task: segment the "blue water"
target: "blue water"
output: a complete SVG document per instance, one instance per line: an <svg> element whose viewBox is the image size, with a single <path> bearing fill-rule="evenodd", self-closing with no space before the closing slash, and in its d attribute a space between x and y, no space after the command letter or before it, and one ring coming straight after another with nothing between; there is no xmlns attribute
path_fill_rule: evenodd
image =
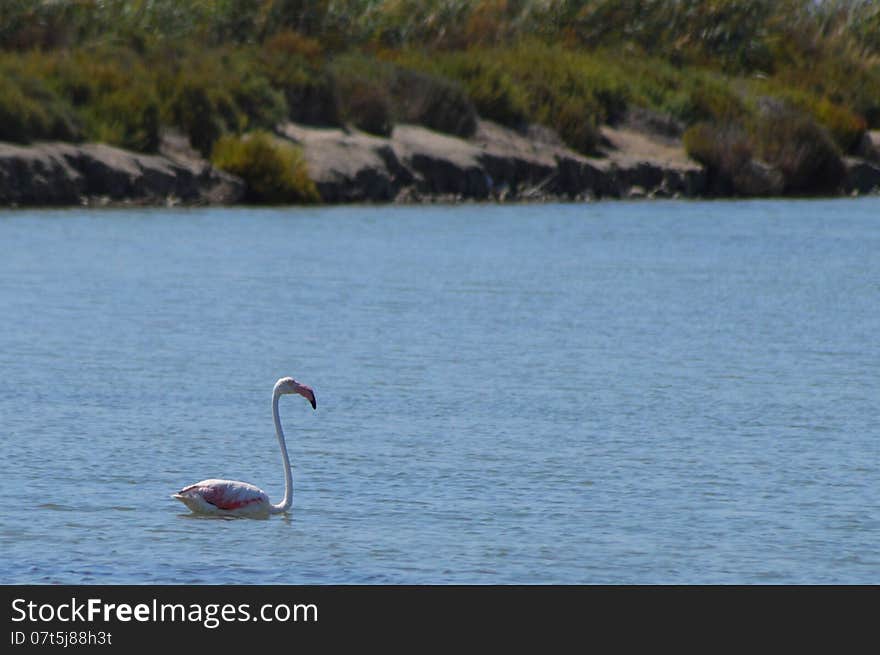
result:
<svg viewBox="0 0 880 655"><path fill-rule="evenodd" d="M880 583L880 198L826 201L601 203L574 205L258 209L17 211L0 213L0 518L0 583ZM272 385L287 374L316 388L317 412L296 396L280 402L295 471L293 514L264 521L194 519L168 494L205 477L227 477L255 483L280 500L284 482L269 409Z"/></svg>

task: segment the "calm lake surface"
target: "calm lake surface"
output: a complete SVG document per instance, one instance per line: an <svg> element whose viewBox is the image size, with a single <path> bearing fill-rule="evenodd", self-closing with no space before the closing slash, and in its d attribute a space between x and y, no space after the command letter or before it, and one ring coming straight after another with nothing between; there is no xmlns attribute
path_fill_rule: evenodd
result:
<svg viewBox="0 0 880 655"><path fill-rule="evenodd" d="M879 583L880 574L880 198L825 201L595 203L574 205L264 209L0 211L0 421L2 513L0 583ZM298 396L280 400L294 471L294 512L265 521L194 519L169 494L202 478L225 477L253 482L279 501L284 481L270 413L271 386L286 374L316 388L317 412Z"/></svg>

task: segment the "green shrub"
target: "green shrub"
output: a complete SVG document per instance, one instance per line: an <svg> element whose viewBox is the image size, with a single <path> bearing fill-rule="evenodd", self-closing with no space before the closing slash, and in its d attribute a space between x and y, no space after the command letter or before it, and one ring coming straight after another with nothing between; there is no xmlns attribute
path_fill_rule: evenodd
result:
<svg viewBox="0 0 880 655"><path fill-rule="evenodd" d="M246 184L246 200L258 203L311 203L320 201L318 191L310 178L300 150L291 143L278 139L263 131L256 131L243 136L224 135L216 141L211 158L214 165L242 178Z"/></svg>
<svg viewBox="0 0 880 655"><path fill-rule="evenodd" d="M450 78L459 82L481 117L515 128L523 127L528 121L528 97L525 91L509 73L493 59L474 51L459 53L446 53L440 57L429 57L422 53L406 52L394 60L403 66L428 73L437 78Z"/></svg>
<svg viewBox="0 0 880 655"><path fill-rule="evenodd" d="M835 191L841 186L845 172L838 148L827 131L806 113L784 104L764 108L754 131L755 148L761 157L778 167L784 175L786 191L793 193L813 193L819 191Z"/></svg>
<svg viewBox="0 0 880 655"><path fill-rule="evenodd" d="M273 88L267 79L255 71L243 70L230 88L229 92L237 110L242 125L245 130L260 128L273 128L287 116L288 110L285 99L282 93Z"/></svg>
<svg viewBox="0 0 880 655"><path fill-rule="evenodd" d="M705 166L709 180L709 187L715 194L726 195L742 192L745 185L740 180L742 173L752 160L753 150L749 136L743 128L737 125L718 126L710 123L703 122L694 125L685 131L682 139L688 155Z"/></svg>
<svg viewBox="0 0 880 655"><path fill-rule="evenodd" d="M849 152L855 149L864 135L867 128L865 119L846 108L832 102L826 98L818 97L801 91L790 89L785 89L780 93L780 97L786 100L792 107L809 116L826 129L839 148L844 152Z"/></svg>
<svg viewBox="0 0 880 655"><path fill-rule="evenodd" d="M866 119L852 110L823 96L804 89L791 86L782 80L766 80L751 85L751 91L760 98L768 97L777 99L795 109L813 118L817 123L826 128L839 148L844 152L850 152L855 149L863 137L868 125Z"/></svg>
<svg viewBox="0 0 880 655"><path fill-rule="evenodd" d="M437 76L402 68L397 68L391 82L392 111L397 122L416 123L437 131L464 137L472 135L476 129L477 111L462 87L454 81Z"/></svg>
<svg viewBox="0 0 880 655"><path fill-rule="evenodd" d="M625 112L630 92L618 76L616 67L606 65L601 59L589 54L546 45L537 41L528 41L508 49L483 53L486 58L497 61L519 85L525 95L530 120L553 127L571 147L588 154L595 150L599 140L598 125L619 120Z"/></svg>
<svg viewBox="0 0 880 655"><path fill-rule="evenodd" d="M19 86L8 79L0 76L0 141L27 143L33 139L43 137L48 131L49 119L41 104L23 93Z"/></svg>
<svg viewBox="0 0 880 655"><path fill-rule="evenodd" d="M396 71L393 65L359 55L347 55L334 60L331 65L330 71L338 103L341 120L367 132L387 137L391 132L394 121L391 106L391 88Z"/></svg>
<svg viewBox="0 0 880 655"><path fill-rule="evenodd" d="M594 153L599 142L598 124L620 120L628 107L629 91L615 66L606 66L605 62L590 54L572 51L531 40L511 47L469 50L465 53L432 53L428 55L407 51L395 59L404 65L452 78L461 83L470 98L483 115L510 126L519 127L528 122L540 123L556 129L568 145L584 153Z"/></svg>
<svg viewBox="0 0 880 655"><path fill-rule="evenodd" d="M102 96L98 101L83 109L83 114L87 119L90 139L141 152L155 152L159 147L160 111L158 100L150 87L139 88L135 85L130 89L124 89Z"/></svg>
<svg viewBox="0 0 880 655"><path fill-rule="evenodd" d="M169 104L170 119L187 134L193 147L205 155L210 153L215 143L229 127L226 123L217 105L229 102L228 98L218 98L218 92L197 79L184 79L179 81L177 89ZM238 125L232 125L232 129L237 129Z"/></svg>
<svg viewBox="0 0 880 655"><path fill-rule="evenodd" d="M793 59L772 78L774 89L768 92L779 94L781 88L810 96L814 98L823 98L865 119L870 128L880 128L880 66L877 55L871 58L847 53L836 45L829 44L805 59Z"/></svg>
<svg viewBox="0 0 880 655"><path fill-rule="evenodd" d="M826 130L806 113L778 100L764 99L758 113L747 128L738 123L715 124L698 123L684 133L684 145L689 155L706 166L711 186L717 194L747 193L755 178L749 176L753 160L761 160L777 170L782 176L782 192L793 194L833 192L840 188L845 172L839 150Z"/></svg>
<svg viewBox="0 0 880 655"><path fill-rule="evenodd" d="M342 118L363 131L373 134L386 137L391 134L393 127L391 100L390 94L385 87L354 82L350 84L344 84L340 86Z"/></svg>
<svg viewBox="0 0 880 655"><path fill-rule="evenodd" d="M393 123L402 122L419 124L438 131L464 137L469 136L475 131L477 114L464 89L456 82L422 71L413 70L392 62L378 60L362 55L350 54L335 59L330 68L339 104L341 118L366 131L382 135L390 134Z"/></svg>
<svg viewBox="0 0 880 655"><path fill-rule="evenodd" d="M468 94L474 103L479 113L486 118L511 127L518 128L522 127L528 122L528 96L524 89L514 81L513 77L499 66L466 59L462 62L466 68L461 73Z"/></svg>
<svg viewBox="0 0 880 655"><path fill-rule="evenodd" d="M129 51L116 48L63 52L21 54L19 69L28 86L42 89L38 95L43 109L51 114L75 117L64 120L77 128L54 130L65 135L56 138L68 138L72 130L87 139L147 152L156 150L159 142L160 108L154 79L147 67Z"/></svg>
<svg viewBox="0 0 880 655"><path fill-rule="evenodd" d="M341 124L339 101L335 92L331 78L324 71L300 84L288 84L283 87L283 91L288 104L290 120L307 124L323 126Z"/></svg>
<svg viewBox="0 0 880 655"><path fill-rule="evenodd" d="M566 142L575 149L588 154L595 150L599 140L598 126L604 123L613 123L622 118L628 105L630 93L616 66L592 54L571 51L558 47L551 47L536 41L531 41L497 54L497 60L517 81L526 93L531 120L555 128Z"/></svg>
<svg viewBox="0 0 880 655"><path fill-rule="evenodd" d="M28 143L35 140L78 140L81 136L81 128L72 108L55 95L38 79L20 76L4 66L0 68L0 140L21 143Z"/></svg>
<svg viewBox="0 0 880 655"><path fill-rule="evenodd" d="M729 122L740 120L749 113L739 95L725 81L709 76L699 76L697 77L685 77L681 88L669 100L665 107L670 114L687 124L693 124L704 121Z"/></svg>
<svg viewBox="0 0 880 655"><path fill-rule="evenodd" d="M260 67L273 87L282 93L287 103L287 117L293 121L315 125L341 125L339 102L331 74L324 69L320 49L290 32L284 32L269 40L263 46L259 54Z"/></svg>
<svg viewBox="0 0 880 655"><path fill-rule="evenodd" d="M255 129L271 129L288 115L287 103L282 93L274 88L269 79L260 72L256 58L247 50L233 52L209 50L190 57L184 70L180 71L168 81L170 99L165 112L169 121L181 127L188 135L193 146L207 156L212 150L215 141L226 132L237 133Z"/></svg>
<svg viewBox="0 0 880 655"><path fill-rule="evenodd" d="M594 122L594 117L585 111L583 104L574 99L555 103L544 119L538 122L552 125L567 144L576 150L586 154L590 154L596 151L600 141L600 133Z"/></svg>
<svg viewBox="0 0 880 655"><path fill-rule="evenodd" d="M867 123L865 119L846 108L823 98L817 102L813 109L812 114L819 123L827 129L834 140L844 152L851 152L859 145L867 129Z"/></svg>

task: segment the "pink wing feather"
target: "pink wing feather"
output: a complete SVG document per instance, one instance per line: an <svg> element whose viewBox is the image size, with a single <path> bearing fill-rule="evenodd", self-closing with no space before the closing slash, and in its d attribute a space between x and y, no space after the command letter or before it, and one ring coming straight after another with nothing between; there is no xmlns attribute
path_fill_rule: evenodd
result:
<svg viewBox="0 0 880 655"><path fill-rule="evenodd" d="M206 502L223 510L233 510L259 503L268 503L268 497L263 491L253 485L243 482L224 480L207 480L186 487L179 492L182 495L199 495Z"/></svg>

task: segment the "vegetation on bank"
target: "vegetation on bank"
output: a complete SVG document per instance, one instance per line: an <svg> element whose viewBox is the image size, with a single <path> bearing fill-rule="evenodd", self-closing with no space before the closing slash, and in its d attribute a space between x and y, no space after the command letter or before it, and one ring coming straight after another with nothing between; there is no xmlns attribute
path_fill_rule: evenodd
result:
<svg viewBox="0 0 880 655"><path fill-rule="evenodd" d="M554 128L571 147L588 155L597 149L600 125L621 121L629 109L640 106L667 117L682 130L689 153L707 166L718 193L752 193L747 171L766 165L781 175L783 192L804 193L834 190L844 173L840 157L862 151L866 129L880 129L880 3L870 0L366 0L7 0L0 4L0 140L26 143L37 139L98 140L148 153L158 149L162 125L176 126L188 134L193 146L218 164L247 178L255 201L316 200L316 192L303 182L303 161L266 132L285 119L320 125L352 124L374 134L388 134L395 122L413 122L462 137L473 133L478 115L518 129L535 122Z"/></svg>
<svg viewBox="0 0 880 655"><path fill-rule="evenodd" d="M258 130L241 137L229 134L221 136L214 144L211 159L212 163L218 167L242 178L246 185L245 201L270 204L311 203L318 202L320 197L314 183L309 177L301 152L297 147L262 130Z"/></svg>

